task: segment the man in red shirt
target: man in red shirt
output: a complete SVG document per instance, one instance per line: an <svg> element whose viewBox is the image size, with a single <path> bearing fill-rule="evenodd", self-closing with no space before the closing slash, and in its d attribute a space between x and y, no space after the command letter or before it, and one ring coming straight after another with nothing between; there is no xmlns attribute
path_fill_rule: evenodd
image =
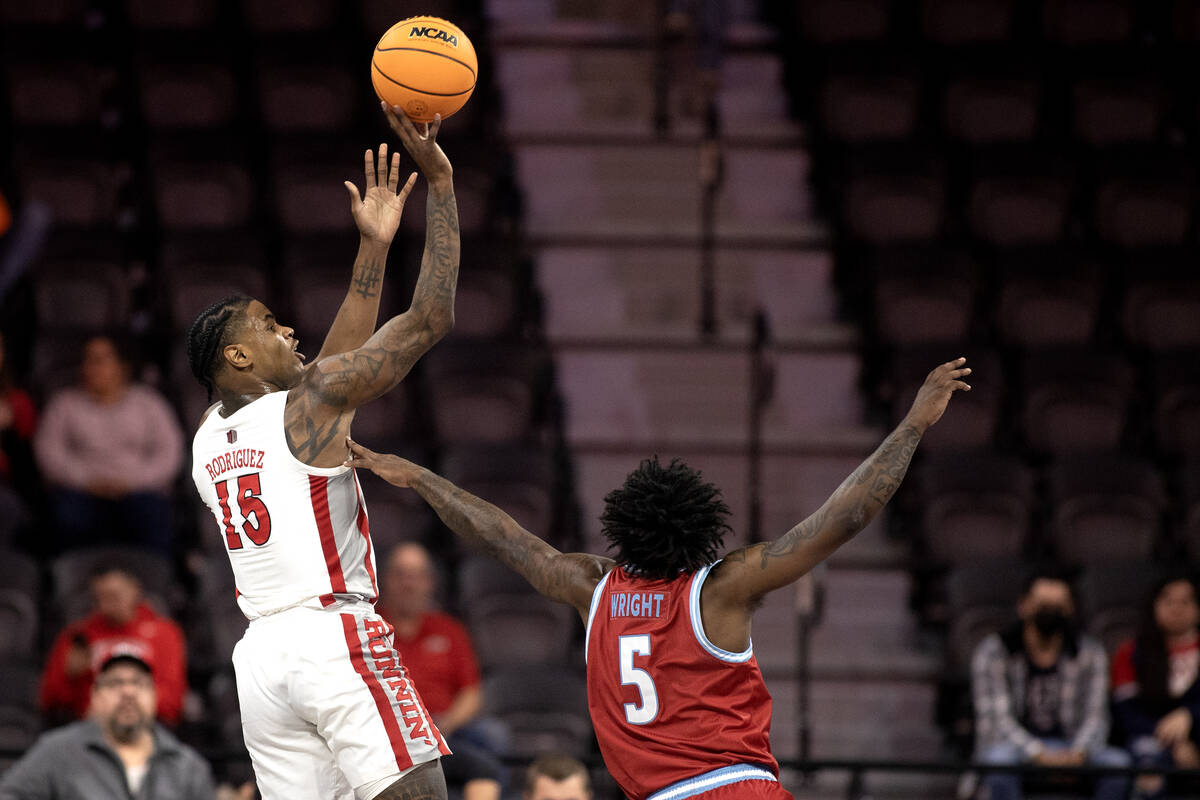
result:
<svg viewBox="0 0 1200 800"><path fill-rule="evenodd" d="M416 543L402 543L392 550L384 568L376 610L395 630L394 643L414 684L419 687L422 700L455 755L441 759L447 782L452 785L462 785L464 800L499 800L503 766L463 730L478 714L482 704L479 669L469 636L460 622L450 615L434 609L435 574L431 556L424 547Z"/></svg>
<svg viewBox="0 0 1200 800"><path fill-rule="evenodd" d="M94 610L89 616L68 625L58 636L51 650L42 678L40 701L43 712L57 721L82 719L88 712L97 657L118 647L142 654L147 662L153 663L158 719L170 725L179 724L186 689L186 663L184 639L180 627L173 621L159 615L143 600L140 582L136 576L116 565L99 568L90 583Z"/></svg>

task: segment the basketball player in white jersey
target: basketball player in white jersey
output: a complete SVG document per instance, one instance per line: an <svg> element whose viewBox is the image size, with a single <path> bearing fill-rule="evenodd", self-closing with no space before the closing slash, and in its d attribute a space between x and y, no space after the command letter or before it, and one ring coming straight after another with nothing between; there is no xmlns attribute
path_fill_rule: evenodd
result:
<svg viewBox="0 0 1200 800"><path fill-rule="evenodd" d="M428 182L427 229L423 260L410 309L375 329L386 256L417 174L399 184L399 154L366 152L366 186L363 195L348 181L352 213L362 237L349 290L317 358L306 367L291 328L283 326L258 299L232 297L201 312L188 333L188 357L195 376L220 400L206 412L193 441L193 480L220 527L233 570L240 608L251 621L233 656L245 739L263 800L444 800L446 791L439 758L449 751L400 662L389 625L373 611L378 585L365 505L354 471L345 467L346 439L356 409L397 386L419 357L451 329L460 250L458 219L450 163L436 142L440 118L420 134L408 119L384 108L390 124Z"/></svg>

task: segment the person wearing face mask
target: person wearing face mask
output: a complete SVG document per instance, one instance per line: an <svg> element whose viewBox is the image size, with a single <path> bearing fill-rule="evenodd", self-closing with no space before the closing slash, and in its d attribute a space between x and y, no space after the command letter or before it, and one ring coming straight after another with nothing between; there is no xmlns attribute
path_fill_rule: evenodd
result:
<svg viewBox="0 0 1200 800"><path fill-rule="evenodd" d="M1118 648L1113 660L1112 679L1115 721L1119 736L1140 765L1193 768L1200 767L1199 733L1195 721L1200 714L1200 610L1195 582L1188 576L1177 574L1159 580L1149 596L1141 626L1136 636ZM1164 798L1167 787L1161 775L1142 775L1136 781L1136 798Z"/></svg>
<svg viewBox="0 0 1200 800"><path fill-rule="evenodd" d="M971 672L976 728L976 759L982 763L1002 765L1029 763L1045 766L1127 766L1132 762L1126 752L1106 745L1110 727L1108 708L1108 662L1102 644L1077 629L1074 622L1075 605L1070 583L1061 571L1041 568L1027 576L1017 608L1020 621L1009 630L986 637L973 653ZM1021 775L1014 773L994 773L983 776L983 796L992 800L1019 800L1022 795ZM1099 777L1095 782L1094 800L1126 800L1131 782L1124 775Z"/></svg>

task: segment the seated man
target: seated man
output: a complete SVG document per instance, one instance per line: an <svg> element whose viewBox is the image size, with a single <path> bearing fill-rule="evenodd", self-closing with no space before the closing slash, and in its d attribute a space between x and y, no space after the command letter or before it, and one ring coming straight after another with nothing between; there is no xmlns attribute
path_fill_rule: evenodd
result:
<svg viewBox="0 0 1200 800"><path fill-rule="evenodd" d="M544 754L533 761L526 771L524 793L525 800L592 800L593 794L589 774L585 765L570 756L559 754Z"/></svg>
<svg viewBox="0 0 1200 800"><path fill-rule="evenodd" d="M210 767L195 751L179 742L170 732L155 723L156 691L151 665L134 653L118 648L103 654L91 691L90 718L45 734L0 780L0 800L28 800L32 798L138 798L142 800L213 800L214 790Z"/></svg>
<svg viewBox="0 0 1200 800"><path fill-rule="evenodd" d="M41 709L50 719L61 722L80 719L86 715L92 696L93 667L98 656L117 646L140 653L155 666L157 714L159 719L174 727L180 720L186 686L186 654L182 631L174 621L159 615L144 601L138 577L118 566L112 565L99 568L90 582L94 610L92 614L67 626L58 636L51 650L43 675L40 696Z"/></svg>
<svg viewBox="0 0 1200 800"><path fill-rule="evenodd" d="M1026 580L1018 606L1020 622L1009 631L990 635L979 644L972 658L972 691L976 722L977 760L990 764L1032 763L1045 766L1129 766L1129 754L1106 745L1109 732L1107 656L1099 642L1077 630L1073 620L1075 606L1071 586L1063 574L1050 568L1033 572ZM1019 774L995 773L984 776L985 797L995 800L1019 800L1022 790ZM1097 800L1125 800L1131 781L1124 775L1097 778L1094 796Z"/></svg>
<svg viewBox="0 0 1200 800"><path fill-rule="evenodd" d="M435 723L453 752L452 756L441 758L447 784L463 786L463 800L497 800L500 796L503 767L480 743L467 727L477 716L482 704L479 670L471 642L465 628L450 615L434 610L435 575L432 560L427 550L417 543L404 543L393 548L382 575L380 598L375 611L395 628L394 644Z"/></svg>
<svg viewBox="0 0 1200 800"><path fill-rule="evenodd" d="M147 386L130 382L130 366L113 337L95 336L84 346L80 387L65 389L49 399L34 441L36 457L45 479L54 486L52 504L61 551L102 543L135 544L170 557L172 547L169 490L181 467L183 452L183 437L173 411L159 392Z"/></svg>

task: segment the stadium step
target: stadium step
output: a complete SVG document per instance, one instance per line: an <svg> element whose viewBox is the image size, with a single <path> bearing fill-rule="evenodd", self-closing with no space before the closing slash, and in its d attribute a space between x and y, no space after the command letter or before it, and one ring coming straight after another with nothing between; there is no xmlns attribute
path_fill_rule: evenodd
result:
<svg viewBox="0 0 1200 800"><path fill-rule="evenodd" d="M531 144L514 146L518 182L525 192L527 233L536 244L581 242L605 244L652 241L697 244L701 233L701 185L697 176L701 150L698 145L669 143L634 145L619 143L598 143L585 145ZM720 193L714 228L718 242L758 246L812 246L826 239L824 226L814 221L807 189L808 158L801 150L739 146L730 148L725 157L726 180Z"/></svg>
<svg viewBox="0 0 1200 800"><path fill-rule="evenodd" d="M701 256L697 247L550 247L541 248L536 254L536 281L544 299L545 329L553 344L694 342L698 339L701 310L700 284ZM771 340L781 344L814 347L855 347L855 328L836 321L836 300L832 286L832 263L828 250L747 250L727 248L718 250L715 259L715 288L718 342L726 343L749 341L755 310L762 309L768 318Z"/></svg>

